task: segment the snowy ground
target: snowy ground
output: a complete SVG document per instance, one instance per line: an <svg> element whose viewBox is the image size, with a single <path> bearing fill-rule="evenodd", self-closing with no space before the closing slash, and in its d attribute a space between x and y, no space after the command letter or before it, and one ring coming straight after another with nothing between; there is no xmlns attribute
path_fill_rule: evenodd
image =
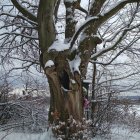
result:
<svg viewBox="0 0 140 140"><path fill-rule="evenodd" d="M140 133L136 132L130 132L132 131L124 126L115 126L111 131L111 133L106 137L104 136L100 137L102 136L98 136L92 140L140 140Z"/></svg>
<svg viewBox="0 0 140 140"><path fill-rule="evenodd" d="M112 130L111 135L110 133L107 137L103 136L98 136L92 139L93 140L140 140L140 133L137 132L137 133L132 132L128 129L122 126L115 126ZM15 133L7 132L8 134L7 136L6 132L0 132L0 140L56 140L52 135L49 130L49 132L45 132L40 134L36 134L32 133L34 134L22 133Z"/></svg>
<svg viewBox="0 0 140 140"><path fill-rule="evenodd" d="M52 135L50 131L46 132L37 134L33 133L32 134L28 133L20 133L6 132L0 132L0 140L56 140Z"/></svg>
<svg viewBox="0 0 140 140"><path fill-rule="evenodd" d="M90 140L140 140L140 133L135 131L134 132L132 128L131 130L128 126L122 125L117 124L117 125L112 126L111 132L108 135L104 136L97 136L94 138ZM42 133L16 133L14 130L14 133L11 129L10 131L4 132L6 131L0 132L0 140L56 140L53 136L50 130ZM133 105L129 110L130 114L136 112L136 117L140 118L140 105Z"/></svg>

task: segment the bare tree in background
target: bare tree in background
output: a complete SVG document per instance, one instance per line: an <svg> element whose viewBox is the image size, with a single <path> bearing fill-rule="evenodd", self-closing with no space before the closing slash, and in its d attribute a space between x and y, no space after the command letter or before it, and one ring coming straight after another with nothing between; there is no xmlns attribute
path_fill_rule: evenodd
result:
<svg viewBox="0 0 140 140"><path fill-rule="evenodd" d="M9 77L6 73L2 73L1 71L0 77L1 75L0 80L0 103L4 103L8 101L8 95L9 93L12 89L12 85L9 81L8 79Z"/></svg>
<svg viewBox="0 0 140 140"><path fill-rule="evenodd" d="M5 74L3 74L3 76L1 72L1 76L0 81L1 79L0 86L0 124L6 123L7 119L11 118L10 117L10 116L6 110L7 105L6 104L8 101L9 92L12 90L12 86L9 82L8 79L9 77Z"/></svg>

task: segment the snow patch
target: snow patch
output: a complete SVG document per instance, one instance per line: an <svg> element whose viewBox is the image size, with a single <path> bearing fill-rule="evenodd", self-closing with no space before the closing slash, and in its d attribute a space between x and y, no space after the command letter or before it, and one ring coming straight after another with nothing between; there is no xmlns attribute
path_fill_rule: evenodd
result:
<svg viewBox="0 0 140 140"><path fill-rule="evenodd" d="M67 2L72 3L78 1L76 0L65 0L65 2Z"/></svg>
<svg viewBox="0 0 140 140"><path fill-rule="evenodd" d="M55 50L56 51L61 52L69 49L70 48L70 44L68 43L65 44L65 43L58 40L57 41L53 41L55 42L49 47L48 52Z"/></svg>
<svg viewBox="0 0 140 140"><path fill-rule="evenodd" d="M69 61L69 64L72 72L78 71L76 72L80 73L79 67L81 63L81 57L80 59L79 55L75 55L77 56L71 61Z"/></svg>
<svg viewBox="0 0 140 140"><path fill-rule="evenodd" d="M72 84L75 84L77 82L75 80L71 79Z"/></svg>
<svg viewBox="0 0 140 140"><path fill-rule="evenodd" d="M86 79L82 81L85 83L87 83L91 84L92 82L92 80L90 79Z"/></svg>
<svg viewBox="0 0 140 140"><path fill-rule="evenodd" d="M45 65L45 69L46 67L50 67L54 66L54 62L52 60L48 60Z"/></svg>
<svg viewBox="0 0 140 140"><path fill-rule="evenodd" d="M79 44L85 39L89 37L90 36L85 33L81 33L83 34L80 36Z"/></svg>
<svg viewBox="0 0 140 140"><path fill-rule="evenodd" d="M94 16L92 17L88 16L86 20L81 24L77 30L77 31L83 26L87 23L95 19L96 19L100 18L98 16ZM76 34L76 33L75 32L75 34Z"/></svg>

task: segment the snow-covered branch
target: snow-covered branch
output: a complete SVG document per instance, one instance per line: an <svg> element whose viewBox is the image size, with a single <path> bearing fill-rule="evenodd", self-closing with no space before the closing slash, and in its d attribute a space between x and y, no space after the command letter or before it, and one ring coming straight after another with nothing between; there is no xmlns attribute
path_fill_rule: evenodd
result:
<svg viewBox="0 0 140 140"><path fill-rule="evenodd" d="M119 11L127 4L136 2L140 2L140 0L123 0L119 2L109 10L107 10L109 11L101 15L101 21L99 22L103 23L113 16L114 15Z"/></svg>
<svg viewBox="0 0 140 140"><path fill-rule="evenodd" d="M86 28L87 28L88 25L92 24L97 21L98 21L99 17L95 16L95 17L88 18L78 29L73 36L73 38L71 39L71 43L70 47L71 45L70 49L72 49L73 46L78 37L82 31Z"/></svg>
<svg viewBox="0 0 140 140"><path fill-rule="evenodd" d="M19 10L19 13L20 11L23 15L24 16L27 18L28 18L33 21L36 22L37 22L37 18L36 15L35 15L32 13L25 7L20 4L19 0L11 0L11 1L15 7Z"/></svg>
<svg viewBox="0 0 140 140"><path fill-rule="evenodd" d="M90 25L94 24L95 22L99 24L96 24L97 27L96 28L98 27L110 18L123 8L125 5L129 3L140 2L139 0L124 0L120 2L113 7L107 12L101 15L95 16L92 17L87 19L78 29L73 36L73 38L71 40L71 48L70 46L71 50L73 46L78 37L82 31Z"/></svg>

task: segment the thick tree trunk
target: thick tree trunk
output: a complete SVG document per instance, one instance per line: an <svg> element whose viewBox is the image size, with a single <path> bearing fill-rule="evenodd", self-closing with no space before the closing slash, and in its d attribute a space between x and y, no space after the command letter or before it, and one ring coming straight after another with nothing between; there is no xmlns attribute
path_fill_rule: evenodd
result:
<svg viewBox="0 0 140 140"><path fill-rule="evenodd" d="M50 102L50 106L49 119L51 123L57 121L58 118L61 121L65 121L71 116L73 116L74 119L78 121L82 120L83 116L83 99L81 83L81 79L79 74L77 73L76 72L73 76L71 73L68 63L63 61L58 63L60 64L50 68L48 68L46 69L46 73L50 87L51 97Z"/></svg>
<svg viewBox="0 0 140 140"><path fill-rule="evenodd" d="M53 26L54 22L53 19L53 15L55 4L58 1L54 0L49 1L43 0L41 0L39 5L38 14L38 20L39 42L39 46L41 50L42 53L40 57L40 62L42 65L47 76L50 87L51 94L50 105L50 109L49 118L50 122L54 122L58 119L62 121L66 121L72 114L73 118L80 121L82 119L83 115L83 99L81 83L81 77L79 73L75 71L71 72L71 69L68 60L68 53L64 51L60 52L54 51L48 51L48 48L52 45L55 40L55 27ZM74 33L75 22L71 22L70 23L69 18L66 18L66 24L67 22L66 31L66 39L68 43L70 41L69 40L72 36ZM66 10L66 17L74 17L73 16L74 8L71 9L73 10ZM73 3L65 1L66 9L69 8L73 7ZM45 66L45 64L50 61L55 64L51 66ZM56 48L58 47L60 46L56 46Z"/></svg>

